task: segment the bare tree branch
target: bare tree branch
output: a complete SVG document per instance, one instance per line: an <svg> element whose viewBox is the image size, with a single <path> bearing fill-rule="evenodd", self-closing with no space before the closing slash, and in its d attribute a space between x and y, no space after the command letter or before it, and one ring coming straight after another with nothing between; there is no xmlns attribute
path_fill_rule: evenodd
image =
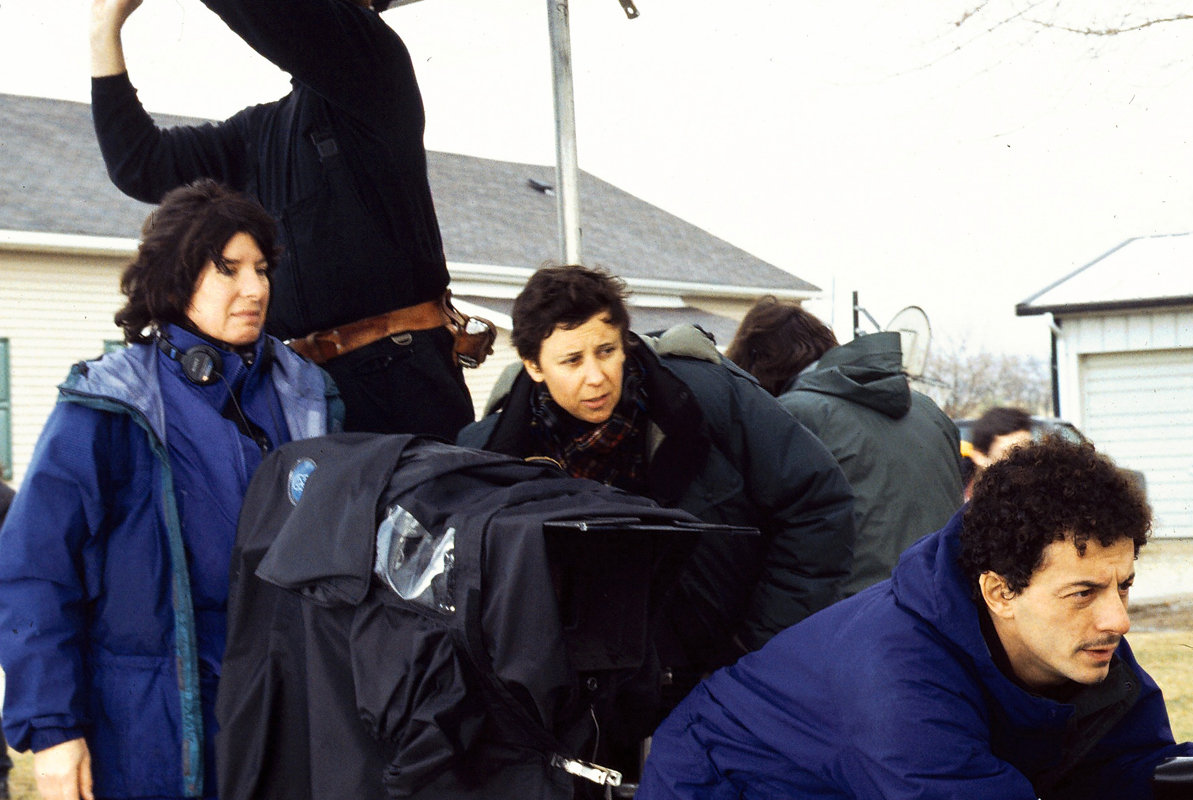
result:
<svg viewBox="0 0 1193 800"><path fill-rule="evenodd" d="M1181 13L1165 16L1156 16L1137 23L1118 26L1106 26L1088 25L1084 27L1061 23L1038 15L1026 16L1038 10L1040 6L1050 5L1055 13L1063 8L1082 8L1077 0L1036 0L1015 11L998 16L993 22L988 21L981 23L985 28L976 35L981 36L992 33L1003 27L1018 21L1022 21L1043 28L1086 36L1107 37L1140 31L1156 25L1193 20L1193 14ZM972 27L978 24L977 19L994 13L999 5L993 0L981 0L952 23L954 27L960 28L968 24ZM1140 11L1138 7L1131 11Z"/></svg>
<svg viewBox="0 0 1193 800"><path fill-rule="evenodd" d="M1051 392L1047 365L1037 357L1015 354L991 353L981 349L974 351L963 341L946 341L933 350L923 383L918 388L927 394L952 418L974 417L994 405L1010 405L1027 408L1034 413L1050 414Z"/></svg>
<svg viewBox="0 0 1193 800"><path fill-rule="evenodd" d="M1041 20L1032 19L1028 21L1041 26L1082 35L1095 36L1111 36L1138 31L1159 24L1189 20L1193 20L1193 14L1179 14L1169 17L1150 19L1138 24L1119 28L1103 28L1099 29L1087 27L1083 29L1060 25Z"/></svg>

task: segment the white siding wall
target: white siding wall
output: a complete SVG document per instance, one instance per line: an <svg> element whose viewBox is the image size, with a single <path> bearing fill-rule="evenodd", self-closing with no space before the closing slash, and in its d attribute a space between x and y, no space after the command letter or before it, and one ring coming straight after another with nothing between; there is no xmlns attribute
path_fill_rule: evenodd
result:
<svg viewBox="0 0 1193 800"><path fill-rule="evenodd" d="M119 289L119 276L129 256L46 255L19 251L1 251L0 256L0 336L9 339L14 485L21 480L44 422L57 399L56 389L74 362L102 354L104 341L123 339L113 320L114 312L124 304Z"/></svg>
<svg viewBox="0 0 1193 800"><path fill-rule="evenodd" d="M1156 532L1160 536L1193 537L1193 349L1166 349L1118 353L1085 354L1082 358L1081 371L1085 432L1120 464L1143 471L1147 478L1148 496L1154 511Z"/></svg>
<svg viewBox="0 0 1193 800"><path fill-rule="evenodd" d="M1092 440L1124 466L1143 471L1148 480L1149 496L1156 514L1156 535L1164 537L1193 537L1193 309L1171 310L1073 316L1063 318L1058 347L1061 416L1077 424Z"/></svg>
<svg viewBox="0 0 1193 800"><path fill-rule="evenodd" d="M1080 358L1085 354L1142 351L1193 347L1193 308L1163 311L1081 315L1063 318L1061 335L1058 341L1058 365L1060 373L1060 415L1079 426L1083 424L1083 406L1081 396Z"/></svg>

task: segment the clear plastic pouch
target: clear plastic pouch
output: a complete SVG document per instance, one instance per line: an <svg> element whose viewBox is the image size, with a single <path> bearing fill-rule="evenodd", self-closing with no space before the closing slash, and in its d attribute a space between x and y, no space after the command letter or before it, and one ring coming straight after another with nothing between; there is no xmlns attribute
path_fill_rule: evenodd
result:
<svg viewBox="0 0 1193 800"><path fill-rule="evenodd" d="M454 571L454 528L447 528L440 536L432 535L408 512L399 505L395 504L388 509L377 530L374 574L402 599L419 604L442 613L455 613L453 585Z"/></svg>

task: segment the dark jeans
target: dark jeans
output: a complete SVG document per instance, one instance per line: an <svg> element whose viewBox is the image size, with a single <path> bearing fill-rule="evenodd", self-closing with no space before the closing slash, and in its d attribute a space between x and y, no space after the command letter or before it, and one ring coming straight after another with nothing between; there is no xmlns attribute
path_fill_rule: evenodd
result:
<svg viewBox="0 0 1193 800"><path fill-rule="evenodd" d="M0 727L0 777L6 777L14 765L8 754L8 749L6 740L4 736L2 727Z"/></svg>
<svg viewBox="0 0 1193 800"><path fill-rule="evenodd" d="M328 361L323 366L337 383L346 408L345 430L384 433L408 433L431 434L453 443L459 430L475 418L472 402L460 368L452 360L453 339L446 327L389 337Z"/></svg>

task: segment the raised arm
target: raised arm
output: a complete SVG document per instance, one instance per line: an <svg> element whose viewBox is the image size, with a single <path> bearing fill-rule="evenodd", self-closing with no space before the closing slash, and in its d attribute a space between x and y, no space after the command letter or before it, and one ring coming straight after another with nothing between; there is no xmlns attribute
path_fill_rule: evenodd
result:
<svg viewBox="0 0 1193 800"><path fill-rule="evenodd" d="M144 0L91 0L90 40L93 120L98 141L110 178L123 193L143 202L156 204L167 191L202 177L210 177L241 190L246 190L249 172L248 157L240 132L239 115L224 123L160 129L143 108L128 77L121 35L124 24Z"/></svg>
<svg viewBox="0 0 1193 800"><path fill-rule="evenodd" d="M421 138L424 121L422 103L409 53L401 39L376 13L350 0L202 0L225 24L254 50L334 106L366 125L389 128L401 127Z"/></svg>
<svg viewBox="0 0 1193 800"><path fill-rule="evenodd" d="M90 32L91 77L103 77L121 74L126 70L121 34L124 24L134 11L139 8L143 0L92 0Z"/></svg>
<svg viewBox="0 0 1193 800"><path fill-rule="evenodd" d="M1028 778L991 751L981 693L955 665L930 646L911 652L912 664L852 651L831 651L842 662L830 672L825 670L827 658L810 641L833 647L833 632L849 622L835 618L832 630L818 630L815 636L781 633L762 652L750 654L697 687L655 733L638 794L639 800L730 800L742 797L851 797L879 800L1035 800L1037 796ZM861 642L861 650L889 654L892 643L880 633Z"/></svg>

